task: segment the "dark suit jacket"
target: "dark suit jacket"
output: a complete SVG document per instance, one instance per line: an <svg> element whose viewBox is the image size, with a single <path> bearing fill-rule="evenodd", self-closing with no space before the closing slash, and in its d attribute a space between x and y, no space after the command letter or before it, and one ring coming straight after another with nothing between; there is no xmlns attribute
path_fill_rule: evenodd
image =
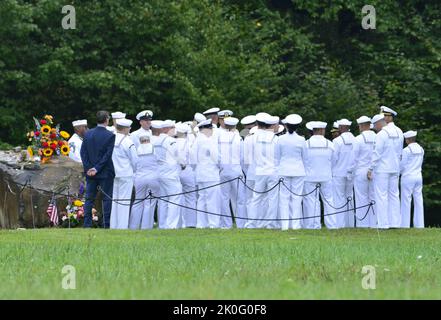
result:
<svg viewBox="0 0 441 320"><path fill-rule="evenodd" d="M81 149L81 157L83 164L84 172L87 174L88 169L94 168L97 170L97 174L93 177L87 177L90 178L100 179L113 178L115 175L112 157L115 140L115 135L104 127L98 126L86 132Z"/></svg>

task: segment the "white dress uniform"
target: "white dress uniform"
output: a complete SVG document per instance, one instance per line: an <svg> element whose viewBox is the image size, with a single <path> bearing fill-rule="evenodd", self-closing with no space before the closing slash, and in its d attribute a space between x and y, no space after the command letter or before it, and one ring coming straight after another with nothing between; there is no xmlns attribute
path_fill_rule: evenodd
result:
<svg viewBox="0 0 441 320"><path fill-rule="evenodd" d="M70 139L68 140L69 148L70 148L69 157L76 162L82 163L81 156L80 152L83 140L80 136L75 133L74 133Z"/></svg>
<svg viewBox="0 0 441 320"><path fill-rule="evenodd" d="M162 229L174 229L179 228L182 224L181 209L179 206L182 200L182 195L177 195L182 193L182 186L180 181L181 163L182 160L179 157L177 145L175 139L164 133L161 133L158 137L153 140L154 150L159 164L158 168L160 188L160 196L169 196L164 199L170 202L159 200L158 212L159 228Z"/></svg>
<svg viewBox="0 0 441 320"><path fill-rule="evenodd" d="M223 182L243 176L242 168L241 164L243 155L243 142L238 132L234 131L223 130L219 132L218 139L218 143L220 159L220 180ZM243 218L235 220L238 228L243 228L246 222L246 203L244 187L243 183L237 179L229 183L225 183L221 185L221 205L222 211L221 224L221 228L231 228L233 225L233 219L225 216L231 215L230 206L230 200L235 217Z"/></svg>
<svg viewBox="0 0 441 320"><path fill-rule="evenodd" d="M354 207L353 180L352 171L354 159L354 148L355 138L351 132L345 132L333 140L334 148L332 168L334 191L334 210L342 211L343 210L352 210L337 215L336 216L338 228L351 228L355 226L354 212L352 211ZM348 204L348 198L351 199ZM346 204L347 202L347 206L343 206Z"/></svg>
<svg viewBox="0 0 441 320"><path fill-rule="evenodd" d="M306 173L304 193L307 194L303 199L304 211L304 228L309 229L321 229L320 216L321 209L319 198L321 196L324 205L325 223L327 228L332 229L338 228L336 215L329 215L333 213L332 205L334 206L333 196L332 173L332 157L334 150L334 144L321 135L314 135L306 141L305 156L304 164L305 164ZM317 185L320 184L320 188L313 192Z"/></svg>
<svg viewBox="0 0 441 320"><path fill-rule="evenodd" d="M247 187L244 186L245 198L247 214L246 215L248 218L248 209L249 209L253 194L253 190L255 186L255 162L253 157L254 151L254 146L255 140L253 137L255 133L250 130L250 134L245 137L243 145L244 152L243 163L243 169L246 176L244 182L246 183Z"/></svg>
<svg viewBox="0 0 441 320"><path fill-rule="evenodd" d="M217 142L217 138L212 136L208 138L204 133L199 133L191 150L191 162L195 172L198 189L206 188L220 183L219 169L219 159ZM211 188L198 191L197 210L197 228L219 228L220 224L220 216L221 212L220 205L220 186L212 187Z"/></svg>
<svg viewBox="0 0 441 320"><path fill-rule="evenodd" d="M422 170L422 166L424 155L424 150L417 142L411 143L403 150L402 158L400 166L401 170L401 215L402 219L401 226L403 228L410 228L411 200L413 196L414 203L414 215L413 224L415 228L424 228L424 211L422 189L423 189Z"/></svg>
<svg viewBox="0 0 441 320"><path fill-rule="evenodd" d="M375 213L377 216L378 228L385 229L392 227L398 229L401 225L401 218L399 192L399 183L400 161L403 144L403 134L395 126L389 124L377 133L370 168L373 173L373 183L375 195Z"/></svg>
<svg viewBox="0 0 441 320"><path fill-rule="evenodd" d="M300 229L302 225L301 221L302 217L302 195L304 187L304 182L306 173L304 167L305 145L305 138L295 133L288 133L279 137L276 147L276 158L278 170L278 176L283 177L283 183L279 197L279 210L281 219L293 219L291 220L282 220L281 223L282 230L293 229Z"/></svg>
<svg viewBox="0 0 441 320"><path fill-rule="evenodd" d="M356 207L361 207L370 204L374 199L374 195L372 182L367 178L367 174L371 161L372 153L373 153L376 134L371 129L363 132L355 138L354 151L354 163L352 171L354 175L354 190ZM356 213L357 219L364 219L356 221L356 226L363 228L376 228L377 220L371 207L367 213L368 207L356 209Z"/></svg>
<svg viewBox="0 0 441 320"><path fill-rule="evenodd" d="M276 168L275 148L278 138L273 131L258 129L252 138L254 147L252 155L255 162L255 182L254 191L247 212L247 217L251 219L276 219L275 221L265 220L248 220L245 227L248 228L278 228L280 224L278 222L278 204L279 186L270 191L279 181Z"/></svg>
<svg viewBox="0 0 441 320"><path fill-rule="evenodd" d="M138 148L140 144L139 139L140 136L143 135L147 135L152 136L152 133L150 129L148 130L143 129L142 127L137 130L131 133L130 135L134 143L136 148Z"/></svg>
<svg viewBox="0 0 441 320"><path fill-rule="evenodd" d="M153 196L158 196L160 192L159 175L157 170L158 164L152 143L140 144L138 148L137 147L138 160L136 167L134 181L136 196L132 208L129 225L130 229L152 229L154 224L154 215L158 199L147 199L143 201L140 200L148 197L151 191Z"/></svg>
<svg viewBox="0 0 441 320"><path fill-rule="evenodd" d="M138 159L136 149L130 137L120 133L116 133L114 150L112 155L112 159L115 171L115 176L113 190L113 199L110 222L110 229L128 229L129 225L129 218L132 192L134 184L134 173Z"/></svg>
<svg viewBox="0 0 441 320"><path fill-rule="evenodd" d="M197 198L197 193L192 191L196 190L196 179L194 171L190 163L190 152L192 144L192 139L189 134L188 136L176 139L177 143L178 154L182 160L185 167L180 173L180 180L182 187L183 192L190 192L182 195L182 205L189 208L193 208L196 206ZM197 216L197 212L191 209L181 208L182 220L182 227L196 227Z"/></svg>

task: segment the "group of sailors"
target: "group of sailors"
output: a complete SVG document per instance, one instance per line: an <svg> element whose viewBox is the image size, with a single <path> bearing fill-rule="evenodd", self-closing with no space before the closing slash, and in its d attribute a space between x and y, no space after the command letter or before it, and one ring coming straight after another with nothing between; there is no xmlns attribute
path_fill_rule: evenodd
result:
<svg viewBox="0 0 441 320"><path fill-rule="evenodd" d="M230 110L211 109L195 114L192 121L182 122L153 120L153 111L145 110L137 114L136 118L141 127L130 133L133 122L122 112L112 112L113 126L107 128L116 135L112 158L115 171L110 227L118 229L150 229L154 227L156 213L158 227L162 229L174 229L186 227L209 228L236 228L320 229L322 216L327 229L362 227L366 228L409 228L411 221L411 201L413 197L413 227L424 228L424 216L421 172L424 150L416 141L417 131L404 132L393 123L398 113L383 105L374 117L362 116L356 120L359 133L356 137L350 131L352 122L346 119L336 120L331 131L333 138L332 142L325 137L327 122L313 121L306 123L308 139L297 133L303 121L301 115L291 114L282 119L264 112L244 117L239 121ZM87 120L73 121L75 132L70 141L72 159L80 162L81 139L87 129ZM407 146L403 149L404 139Z"/></svg>

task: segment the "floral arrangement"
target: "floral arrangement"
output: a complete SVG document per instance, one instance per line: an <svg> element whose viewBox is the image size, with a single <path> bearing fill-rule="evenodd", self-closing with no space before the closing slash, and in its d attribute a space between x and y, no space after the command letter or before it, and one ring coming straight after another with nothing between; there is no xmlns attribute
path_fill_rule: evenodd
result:
<svg viewBox="0 0 441 320"><path fill-rule="evenodd" d="M45 115L42 119L39 120L34 117L35 127L35 131L30 131L27 135L28 139L32 144L27 150L29 155L32 160L40 161L44 163L48 162L54 155L58 156L62 155L69 156L70 148L67 141L70 137L70 134L65 131L60 131L60 125L54 125L53 116L49 115Z"/></svg>

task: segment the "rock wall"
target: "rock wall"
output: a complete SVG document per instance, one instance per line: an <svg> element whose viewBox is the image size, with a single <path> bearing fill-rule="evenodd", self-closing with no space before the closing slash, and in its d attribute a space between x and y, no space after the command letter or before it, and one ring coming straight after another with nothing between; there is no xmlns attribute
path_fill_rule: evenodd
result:
<svg viewBox="0 0 441 320"><path fill-rule="evenodd" d="M43 164L28 162L20 162L24 158L22 152L8 151L0 151L0 228L6 228L10 229L21 228L33 228L50 227L50 222L46 211L47 209L53 192L62 193L77 193L82 179L82 165L73 161L69 158L64 156L54 158L49 164ZM67 204L67 200L65 196L56 196L58 212L63 211ZM27 187L23 188L22 185L28 182L34 189ZM40 189L45 191L35 190Z"/></svg>

